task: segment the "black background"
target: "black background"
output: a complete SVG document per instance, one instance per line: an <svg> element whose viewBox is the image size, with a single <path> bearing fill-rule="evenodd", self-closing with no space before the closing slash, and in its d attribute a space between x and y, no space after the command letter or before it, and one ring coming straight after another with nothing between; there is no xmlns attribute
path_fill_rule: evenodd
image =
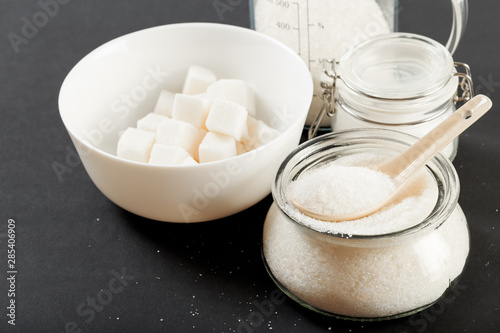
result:
<svg viewBox="0 0 500 333"><path fill-rule="evenodd" d="M429 309L413 317L378 323L361 323L342 321L314 314L285 298L280 298L268 314L270 302L279 292L265 271L260 255L262 224L271 200L270 196L246 211L228 218L208 223L180 225L151 221L124 211L105 198L93 184L80 163L72 154L74 149L58 114L57 98L62 81L71 68L90 51L113 38L144 28L177 22L206 21L249 27L247 1L221 0L233 8L220 17L215 9L213 0L138 1L126 0L66 0L55 15L15 52L8 38L9 33L21 34L24 18L31 18L42 9L38 1L16 0L0 0L0 310L0 332L231 332L301 332L500 332L498 239L500 230L500 141L497 128L499 124L500 52L500 3L496 0L471 0L468 28L453 58L471 65L477 92L491 96L495 107L482 119L461 136L458 157L453 161L461 180L460 203L468 219L471 233L471 252L466 270L455 292ZM447 0L404 1L401 13L400 30L420 33L444 42L451 23L450 4ZM9 218L16 222L16 326L7 324L8 289L7 276L7 227ZM87 304L88 298L112 296L105 305L94 310ZM52 166L54 161L71 166L59 179ZM111 284L115 274L126 275L122 285ZM247 325L254 319L254 327Z"/></svg>

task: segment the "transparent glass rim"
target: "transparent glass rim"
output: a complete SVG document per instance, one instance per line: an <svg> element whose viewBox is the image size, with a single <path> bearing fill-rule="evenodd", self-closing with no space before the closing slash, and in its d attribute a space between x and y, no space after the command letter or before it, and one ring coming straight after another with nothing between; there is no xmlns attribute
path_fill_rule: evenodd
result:
<svg viewBox="0 0 500 333"><path fill-rule="evenodd" d="M443 45L427 37L416 34L398 32L379 35L355 46L344 53L339 62L338 69L341 79L349 90L366 97L388 101L397 101L421 99L439 92L449 83L455 72L454 62L451 54ZM427 70L428 74L425 78L415 78L402 87L401 82L396 82L388 89L385 84L380 84L378 80L368 79L365 75L365 70L368 64L363 64L363 60L369 58L378 59L376 63L370 62L370 67L384 66L388 63L382 53L400 49L402 53L405 47L413 49L410 56L414 58L414 64L418 62L425 57L430 57L436 59L436 64ZM423 67L432 66L428 63L419 65Z"/></svg>
<svg viewBox="0 0 500 333"><path fill-rule="evenodd" d="M433 158L427 165L428 169L436 179L439 192L436 204L432 211L425 219L411 227L392 232L373 235L341 234L334 234L315 230L289 214L286 205L291 205L287 198L287 187L290 181L298 176L307 169L320 163L333 154L333 158L340 152L333 149L344 151L356 148L355 145L363 144L365 148L388 148L387 143L401 147L407 147L418 140L417 137L398 131L386 129L373 128L371 129L352 129L324 134L300 145L286 157L280 166L272 186L272 194L274 201L282 213L293 223L318 236L323 235L328 240L350 246L377 246L381 244L388 245L390 241L400 241L409 237L413 237L438 228L447 220L455 208L458 202L460 187L458 176L450 160L440 154ZM386 146L381 145L386 142Z"/></svg>

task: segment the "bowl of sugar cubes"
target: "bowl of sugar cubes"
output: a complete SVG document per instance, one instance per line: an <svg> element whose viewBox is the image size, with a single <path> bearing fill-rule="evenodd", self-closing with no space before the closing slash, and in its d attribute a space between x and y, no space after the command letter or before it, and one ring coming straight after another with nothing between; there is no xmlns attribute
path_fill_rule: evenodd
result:
<svg viewBox="0 0 500 333"><path fill-rule="evenodd" d="M293 50L266 35L246 28L216 23L179 23L145 29L116 38L95 49L76 64L66 77L60 89L59 100L60 115L87 173L98 189L110 200L125 210L152 220L182 223L209 221L229 216L249 208L270 194L272 181L282 161L298 145L312 98L313 84L309 69Z"/></svg>

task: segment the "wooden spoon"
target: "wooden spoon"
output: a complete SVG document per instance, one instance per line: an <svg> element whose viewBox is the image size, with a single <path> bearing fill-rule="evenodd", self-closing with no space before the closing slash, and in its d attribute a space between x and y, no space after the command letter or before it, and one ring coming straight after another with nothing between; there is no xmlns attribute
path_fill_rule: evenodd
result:
<svg viewBox="0 0 500 333"><path fill-rule="evenodd" d="M398 156L386 162L371 168L388 175L392 178L396 186L395 191L389 196L385 198L375 205L359 212L335 215L327 215L311 211L296 201L292 195L291 201L294 206L304 214L317 219L334 222L346 221L359 219L372 214L379 210L388 204L411 179L436 155L466 129L479 119L491 108L492 104L491 100L487 97L483 95L477 95L447 118L438 125L426 135Z"/></svg>

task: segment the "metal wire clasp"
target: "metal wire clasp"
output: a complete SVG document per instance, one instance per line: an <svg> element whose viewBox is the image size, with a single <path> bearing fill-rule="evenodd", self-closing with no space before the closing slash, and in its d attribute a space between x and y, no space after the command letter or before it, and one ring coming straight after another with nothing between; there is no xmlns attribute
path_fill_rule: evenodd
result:
<svg viewBox="0 0 500 333"><path fill-rule="evenodd" d="M336 64L339 64L333 59L323 59L323 74L325 74L327 78L321 80L321 85L322 89L320 97L323 101L322 106L315 118L309 129L308 134L308 139L311 139L315 137L317 133L325 114L331 117L335 115L336 111L337 92L336 91L336 82L337 78L341 78L336 74Z"/></svg>
<svg viewBox="0 0 500 333"><path fill-rule="evenodd" d="M459 82L458 87L453 100L455 104L458 102L466 102L470 100L474 95L473 82L472 80L470 67L466 63L458 62L454 62L454 65L457 69L457 72L453 75L459 77ZM458 68L462 68L464 72L458 72ZM462 92L459 97L459 90L462 90Z"/></svg>

